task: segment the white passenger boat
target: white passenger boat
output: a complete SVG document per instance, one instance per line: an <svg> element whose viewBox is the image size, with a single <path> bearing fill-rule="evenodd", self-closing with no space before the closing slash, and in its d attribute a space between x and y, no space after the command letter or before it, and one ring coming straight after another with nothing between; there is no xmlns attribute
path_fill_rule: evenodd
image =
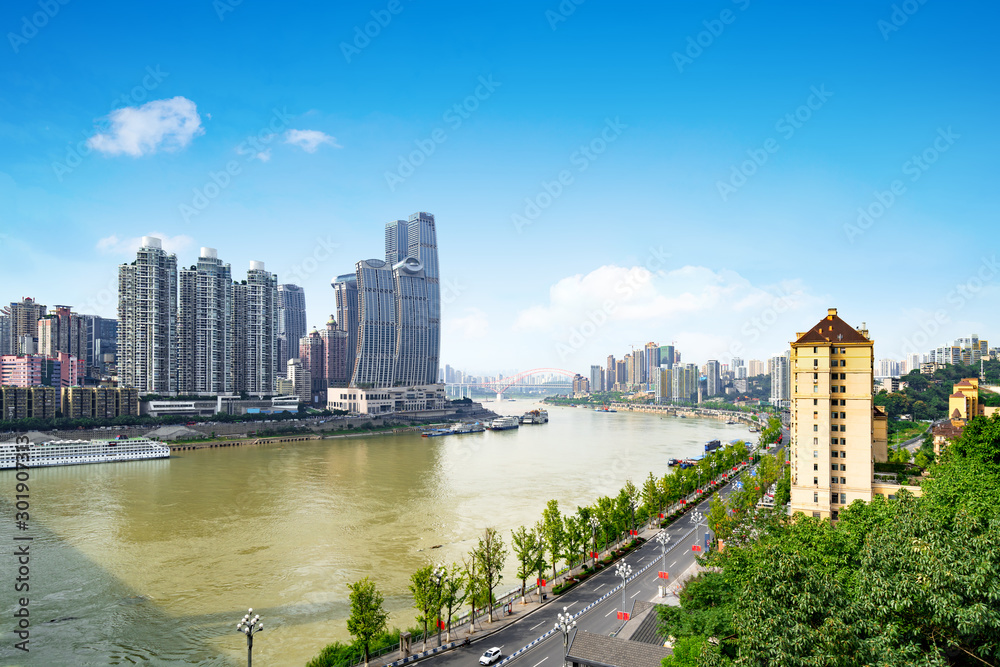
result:
<svg viewBox="0 0 1000 667"><path fill-rule="evenodd" d="M0 443L0 469L14 469L17 465L17 455L21 455L21 463L28 468L154 459L171 457L169 447L159 442L145 438L129 438L127 439L93 440L57 440L41 443L17 444L13 442Z"/></svg>
<svg viewBox="0 0 1000 667"><path fill-rule="evenodd" d="M505 417L500 417L491 421L489 426L490 430L507 430L519 428L519 420L517 417L509 416L503 416Z"/></svg>

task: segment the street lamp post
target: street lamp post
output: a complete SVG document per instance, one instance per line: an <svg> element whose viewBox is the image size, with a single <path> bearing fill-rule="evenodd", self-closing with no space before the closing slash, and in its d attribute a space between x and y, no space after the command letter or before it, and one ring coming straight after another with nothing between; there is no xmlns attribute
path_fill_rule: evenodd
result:
<svg viewBox="0 0 1000 667"><path fill-rule="evenodd" d="M589 522L592 529L592 535L593 549L595 555L593 559L593 566L596 571L597 555L598 551L597 547L596 538L596 532L600 522L597 518L592 516Z"/></svg>
<svg viewBox="0 0 1000 667"><path fill-rule="evenodd" d="M562 632L564 640L564 667L568 667L567 657L568 655L568 642L570 631L576 627L577 623L568 612L568 607L563 607L563 612L557 614L558 620L554 628Z"/></svg>
<svg viewBox="0 0 1000 667"><path fill-rule="evenodd" d="M696 528L699 528L705 520L704 516L700 510L695 510L692 514L692 519L694 520ZM707 530L707 521L705 524ZM705 536L707 539L707 531Z"/></svg>
<svg viewBox="0 0 1000 667"><path fill-rule="evenodd" d="M237 631L245 634L247 641L247 652L248 650L247 663L248 667L252 667L252 656L253 638L255 634L263 631L263 626L259 621L259 614L251 617L254 609L250 608L247 613L236 626Z"/></svg>
<svg viewBox="0 0 1000 667"><path fill-rule="evenodd" d="M446 570L440 565L436 566L431 575L435 585L436 591L436 601L438 605L438 614L440 614L441 594L444 581L446 577ZM440 618L435 618L435 624L437 625L438 635L437 642L439 648L441 645L441 629Z"/></svg>
<svg viewBox="0 0 1000 667"><path fill-rule="evenodd" d="M623 582L622 587L622 607L623 619L626 612L626 600L625 595L627 582L632 573L632 569L630 565L624 561L620 561L616 568L616 575L622 578Z"/></svg>
<svg viewBox="0 0 1000 667"><path fill-rule="evenodd" d="M661 571L666 571L665 561L667 546L670 540L670 535L664 530L660 530L655 536L656 541L661 545Z"/></svg>

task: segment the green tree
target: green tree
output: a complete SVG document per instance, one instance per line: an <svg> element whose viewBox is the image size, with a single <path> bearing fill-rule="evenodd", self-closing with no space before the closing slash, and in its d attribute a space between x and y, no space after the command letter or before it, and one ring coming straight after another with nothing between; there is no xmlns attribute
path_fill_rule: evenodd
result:
<svg viewBox="0 0 1000 667"><path fill-rule="evenodd" d="M369 660L369 648L372 640L386 630L388 618L388 613L383 609L384 598L369 578L365 578L349 585L350 592L349 596L351 612L347 622L347 630L362 647L365 666L367 667Z"/></svg>
<svg viewBox="0 0 1000 667"><path fill-rule="evenodd" d="M537 564L544 554L544 545L537 532L533 529L528 529L523 525L512 532L512 550L518 565L517 576L521 582L521 589L522 603L525 603L526 585L527 579L538 570Z"/></svg>
<svg viewBox="0 0 1000 667"><path fill-rule="evenodd" d="M441 590L434 578L434 566L428 565L419 569L411 575L411 583L409 587L414 599L414 606L420 613L418 619L423 625L423 643L422 650L426 650L428 634L428 627L429 623L438 619L442 605Z"/></svg>
<svg viewBox="0 0 1000 667"><path fill-rule="evenodd" d="M476 562L476 570L481 579L482 586L488 594L488 610L489 622L493 621L493 608L495 601L493 592L495 588L502 580L502 573L508 554L501 535L492 527L487 527L473 552L473 556Z"/></svg>
<svg viewBox="0 0 1000 667"><path fill-rule="evenodd" d="M542 534L551 558L553 581L557 575L557 563L562 553L565 539L564 527L557 500L549 500L542 516Z"/></svg>
<svg viewBox="0 0 1000 667"><path fill-rule="evenodd" d="M571 568L576 566L584 560L584 554L591 531L588 522L579 513L578 507L578 514L564 515L564 544L563 557Z"/></svg>
<svg viewBox="0 0 1000 667"><path fill-rule="evenodd" d="M659 486L652 472L650 472L643 484L641 492L642 506L642 513L643 517L651 526L653 518L657 516L661 509L661 495Z"/></svg>
<svg viewBox="0 0 1000 667"><path fill-rule="evenodd" d="M447 610L446 631L446 642L451 642L451 626L453 614L462 605L468 594L467 583L463 568L460 564L453 563L447 573L441 592L441 601L443 608Z"/></svg>

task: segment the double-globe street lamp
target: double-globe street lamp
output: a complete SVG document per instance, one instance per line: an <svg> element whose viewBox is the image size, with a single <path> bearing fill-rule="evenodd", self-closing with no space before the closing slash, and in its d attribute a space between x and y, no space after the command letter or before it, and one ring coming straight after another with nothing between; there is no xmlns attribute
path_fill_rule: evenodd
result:
<svg viewBox="0 0 1000 667"><path fill-rule="evenodd" d="M247 613L236 626L237 631L245 634L247 641L247 648L248 652L247 663L248 667L252 667L252 656L253 638L255 634L263 631L263 626L259 621L260 617L259 614L250 617L253 613L253 609L249 608Z"/></svg>
<svg viewBox="0 0 1000 667"><path fill-rule="evenodd" d="M625 599L626 585L628 580L632 574L632 569L630 565L624 561L620 561L616 567L616 575L622 578L622 618L625 619L626 609L626 597Z"/></svg>
<svg viewBox="0 0 1000 667"><path fill-rule="evenodd" d="M654 535L654 539L660 544L661 550L661 561L660 578L663 578L666 571L665 559L666 557L667 545L671 539L667 531L662 529ZM660 589L662 598L664 594L664 590L661 583Z"/></svg>
<svg viewBox="0 0 1000 667"><path fill-rule="evenodd" d="M562 612L557 614L558 621L555 625L555 629L562 632L564 641L564 667L568 667L568 663L567 659L568 653L568 643L570 631L578 624L568 612L568 607L564 606Z"/></svg>
<svg viewBox="0 0 1000 667"><path fill-rule="evenodd" d="M707 522L703 513L699 510L695 510L692 514L691 517L694 522L696 529L696 535L698 534L697 530L702 524L704 522L707 530ZM708 533L706 531L704 542L699 542L699 546L700 545L707 542L708 537Z"/></svg>
<svg viewBox="0 0 1000 667"><path fill-rule="evenodd" d="M442 565L437 565L431 574L431 578L435 586L436 599L438 606L438 611L440 614L440 607L441 603L443 586L446 580L446 570ZM438 631L437 644L439 648L441 645L441 619L436 617L435 622Z"/></svg>
<svg viewBox="0 0 1000 667"><path fill-rule="evenodd" d="M592 537L594 557L593 560L593 566L596 571L597 557L598 551L597 547L596 538L596 531L600 524L600 522L597 518L592 516L589 522L592 529Z"/></svg>

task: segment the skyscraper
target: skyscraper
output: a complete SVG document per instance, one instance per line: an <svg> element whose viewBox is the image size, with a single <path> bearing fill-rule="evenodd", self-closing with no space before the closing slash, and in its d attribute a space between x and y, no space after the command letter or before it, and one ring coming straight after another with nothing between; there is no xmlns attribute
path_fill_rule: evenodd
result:
<svg viewBox="0 0 1000 667"><path fill-rule="evenodd" d="M706 388L708 397L716 396L721 393L720 374L720 363L716 360L710 360L707 362L706 373L707 383Z"/></svg>
<svg viewBox="0 0 1000 667"><path fill-rule="evenodd" d="M413 385L434 384L437 380L437 369L435 361L433 380L427 375L432 369L429 357L430 350L429 295L431 285L426 279L423 266L417 258L409 257L393 266L395 309L397 319L393 383L399 385Z"/></svg>
<svg viewBox="0 0 1000 667"><path fill-rule="evenodd" d="M665 365L669 368L673 366L676 362L675 357L675 349L673 345L660 346L660 366Z"/></svg>
<svg viewBox="0 0 1000 667"><path fill-rule="evenodd" d="M398 220L386 224L385 235L385 254L387 263L392 266L402 261L409 256L408 229L410 223L406 220Z"/></svg>
<svg viewBox="0 0 1000 667"><path fill-rule="evenodd" d="M113 364L117 353L117 340L118 320L111 318L104 318L94 315L79 315L84 322L89 363L88 374L97 380L109 372L108 364Z"/></svg>
<svg viewBox="0 0 1000 667"><path fill-rule="evenodd" d="M293 284L280 284L278 288L278 327L277 336L278 340L279 368L285 370L289 358L295 358L299 350L299 340L306 335L307 323L305 297L303 288Z"/></svg>
<svg viewBox="0 0 1000 667"><path fill-rule="evenodd" d="M773 357L768 361L771 368L771 403L776 406L783 407L787 406L789 399L789 357L787 353L786 354Z"/></svg>
<svg viewBox="0 0 1000 667"><path fill-rule="evenodd" d="M356 363L359 325L359 301L357 277L357 272L337 276L332 283L335 294L335 320L338 324L338 328L346 333L345 348L345 357L344 361L346 382L349 383L353 377Z"/></svg>
<svg viewBox="0 0 1000 667"><path fill-rule="evenodd" d="M251 261L247 277L245 291L245 307L242 314L243 320L237 327L237 332L242 335L245 341L244 372L245 386L235 388L252 394L265 395L275 392L278 374L277 339L277 277L266 270L263 262Z"/></svg>
<svg viewBox="0 0 1000 667"><path fill-rule="evenodd" d="M592 392L600 392L604 391L604 385L603 370L600 365L591 365L590 370L590 376L589 380L590 386Z"/></svg>
<svg viewBox="0 0 1000 667"><path fill-rule="evenodd" d="M660 347L657 343L650 342L645 346L644 357L646 368L645 374L646 376L645 381L648 388L652 389L660 382L659 373L659 368L661 364L660 351Z"/></svg>
<svg viewBox="0 0 1000 667"><path fill-rule="evenodd" d="M12 354L11 339L11 319L9 315L0 313L0 356Z"/></svg>
<svg viewBox="0 0 1000 667"><path fill-rule="evenodd" d="M74 356L78 361L81 368L85 368L89 358L86 342L86 325L83 319L68 306L55 306L55 312L47 315L38 320L37 325L38 354L55 357L60 351Z"/></svg>
<svg viewBox="0 0 1000 667"><path fill-rule="evenodd" d="M37 321L46 315L47 309L45 305L37 304L31 297L25 297L19 302L11 302L9 308L4 311L10 318L10 347L14 355L37 354Z"/></svg>
<svg viewBox="0 0 1000 667"><path fill-rule="evenodd" d="M396 358L396 329L397 321L393 270L383 260L371 259L358 262L356 268L359 315L357 354L351 386L364 388L393 386L393 376Z"/></svg>
<svg viewBox="0 0 1000 667"><path fill-rule="evenodd" d="M320 333L323 340L323 346L325 381L325 389L331 387L346 387L350 379L347 366L347 345L348 333L339 328L335 318L331 315L326 324L325 328Z"/></svg>
<svg viewBox="0 0 1000 667"><path fill-rule="evenodd" d="M215 249L203 247L196 265L179 271L178 340L178 391L183 394L195 393L212 394L232 392L235 385L234 363L235 343L233 289L230 265L219 260Z"/></svg>
<svg viewBox="0 0 1000 667"><path fill-rule="evenodd" d="M324 340L319 331L315 329L308 334L300 338L297 355L293 359L301 360L301 366L309 372L311 380L311 396L320 398L319 402L325 403L325 396L327 385L325 367Z"/></svg>
<svg viewBox="0 0 1000 667"><path fill-rule="evenodd" d="M409 215L407 231L408 257L416 258L422 266L426 285L428 312L428 352L423 384L436 384L438 377L440 350L440 321L441 315L440 278L436 237L435 218L431 213L419 212Z"/></svg>
<svg viewBox="0 0 1000 667"><path fill-rule="evenodd" d="M119 353L118 372L120 386L136 388L141 394L175 392L177 387L176 343L177 339L177 265L176 256L163 251L160 239L155 237L143 237L135 262L119 265L118 308L118 349Z"/></svg>

